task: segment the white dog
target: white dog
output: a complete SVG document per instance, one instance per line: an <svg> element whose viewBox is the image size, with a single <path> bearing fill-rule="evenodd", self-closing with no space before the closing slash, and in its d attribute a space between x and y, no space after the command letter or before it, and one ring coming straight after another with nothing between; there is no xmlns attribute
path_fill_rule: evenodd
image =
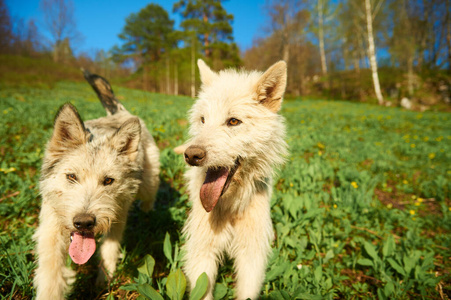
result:
<svg viewBox="0 0 451 300"><path fill-rule="evenodd" d="M56 117L52 136L48 144L42 166L40 186L42 201L39 226L34 236L36 241L37 267L34 282L37 292L37 299L56 300L63 299L69 285L74 279L74 271L66 267L66 258L68 253L76 264L85 264L96 251L96 235L104 235L100 251L103 269L99 273L99 280L105 279L103 268L109 278L113 275L120 252L120 243L126 223L129 208L137 194L142 201L142 208L145 212L152 208L159 185L159 151L143 121L129 113L121 103L116 99L110 86L104 78L85 72L85 76L98 95L107 112L107 117L83 122L74 106L66 104L61 108Z"/></svg>
<svg viewBox="0 0 451 300"><path fill-rule="evenodd" d="M188 190L192 206L192 210L182 232L186 235L184 271L192 288L200 275L205 271L209 279L209 289L205 299L211 299L219 265L225 252L233 259L236 273L236 295L237 299L258 298L264 278L271 242L274 237L270 215L270 200L272 192L272 176L275 168L283 163L288 152L284 139L285 129L283 117L277 114L281 107L287 79L286 63L281 61L270 67L265 73L227 70L217 73L213 71L200 59L198 63L202 84L200 94L190 112L190 132L191 138L186 144L175 149L177 153L184 153L186 162L193 167L186 172L185 176L188 182Z"/></svg>

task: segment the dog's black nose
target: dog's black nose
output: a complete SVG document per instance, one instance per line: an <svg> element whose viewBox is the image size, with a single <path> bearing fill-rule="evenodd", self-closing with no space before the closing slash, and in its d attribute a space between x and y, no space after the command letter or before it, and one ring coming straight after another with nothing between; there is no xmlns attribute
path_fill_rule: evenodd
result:
<svg viewBox="0 0 451 300"><path fill-rule="evenodd" d="M185 160L189 165L194 166L200 166L205 162L206 158L206 151L204 148L197 146L191 146L186 149L184 154L185 158Z"/></svg>
<svg viewBox="0 0 451 300"><path fill-rule="evenodd" d="M95 225L96 220L95 217L89 214L88 214L82 213L84 214L79 214L74 217L73 222L74 227L79 230L92 230Z"/></svg>

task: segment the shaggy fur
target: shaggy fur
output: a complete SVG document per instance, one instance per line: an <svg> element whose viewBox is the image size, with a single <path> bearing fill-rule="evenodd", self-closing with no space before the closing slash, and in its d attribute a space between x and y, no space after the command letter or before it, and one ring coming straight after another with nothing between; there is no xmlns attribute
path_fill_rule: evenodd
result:
<svg viewBox="0 0 451 300"><path fill-rule="evenodd" d="M74 262L82 264L95 252L95 236L103 235L103 242L100 248L102 263L98 278L100 282L114 273L120 252L120 243L127 218L127 214L130 206L137 195L142 201L142 210L147 211L152 209L159 183L159 152L151 135L147 130L143 121L129 113L116 99L108 83L103 78L86 72L85 75L96 82L97 86L93 86L110 92L110 102L105 105L109 116L85 122L82 121L74 106L66 103L56 115L53 134L47 146L41 172L40 189L42 197L42 205L40 215L40 224L34 236L36 242L37 266L34 282L37 292L37 299L63 299L68 287L74 280L75 272L66 266L66 258L69 251ZM72 253L82 258L75 259ZM74 243L76 236L78 243Z"/></svg>
<svg viewBox="0 0 451 300"><path fill-rule="evenodd" d="M268 256L273 235L272 224L270 216L270 200L272 192L272 177L274 168L282 164L287 153L287 145L284 140L285 130L283 117L277 114L280 109L286 85L286 64L282 61L275 64L264 73L228 70L215 73L200 59L198 62L202 83L200 94L190 112L190 132L191 138L186 144L175 149L177 153L184 153L185 159L192 167L185 173L192 209L183 230L186 239L184 271L192 288L199 276L204 272L209 276L209 289L205 299L211 299L219 265L225 253L234 259L234 266L236 273L236 299L257 299L264 279Z"/></svg>

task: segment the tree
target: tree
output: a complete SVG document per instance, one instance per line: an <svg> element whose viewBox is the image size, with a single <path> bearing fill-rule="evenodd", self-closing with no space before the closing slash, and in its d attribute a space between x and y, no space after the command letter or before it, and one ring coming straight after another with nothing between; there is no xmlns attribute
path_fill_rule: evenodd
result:
<svg viewBox="0 0 451 300"><path fill-rule="evenodd" d="M77 31L74 13L74 6L72 0L41 0L40 6L44 16L45 27L50 35L53 48L53 58L56 63L66 58L64 56L67 52L67 47L76 44L81 38L81 34Z"/></svg>
<svg viewBox="0 0 451 300"><path fill-rule="evenodd" d="M134 13L127 17L125 27L118 37L125 43L120 47L113 47L113 56L116 61L132 60L136 67L142 67L143 77L143 88L147 90L149 67L150 63L157 63L165 57L167 60L171 48L176 46L176 40L174 37L174 31L173 27L174 21L170 19L167 11L157 4L149 4L136 14Z"/></svg>
<svg viewBox="0 0 451 300"><path fill-rule="evenodd" d="M380 86L378 72L375 46L373 32L373 18L374 18L370 0L365 0L365 12L367 29L368 41L368 53L372 74L374 88L375 92L379 105L382 105L384 102ZM379 0L380 5L383 0Z"/></svg>
<svg viewBox="0 0 451 300"><path fill-rule="evenodd" d="M324 24L323 26L324 20L324 15L323 0L317 0L318 2L318 33L319 43L321 62L321 67L323 75L327 75L327 66L325 53L324 44Z"/></svg>
<svg viewBox="0 0 451 300"><path fill-rule="evenodd" d="M265 69L277 60L283 59L288 65L288 77L287 90L295 94L301 93L306 73L307 60L308 58L307 53L310 54L309 45L306 40L307 36L307 26L310 19L310 15L304 2L299 0L284 0L280 1L272 0L266 3L266 11L268 15L270 27L268 28L269 36L265 41L260 41L255 48L248 52L257 51L261 51L266 54L260 54L257 59L261 60L265 63L259 69ZM264 56L272 58L269 60L263 60Z"/></svg>
<svg viewBox="0 0 451 300"><path fill-rule="evenodd" d="M173 12L179 12L183 19L180 25L186 33L196 33L197 38L202 46L202 50L207 60L212 60L213 67L217 69L225 67L238 65L240 61L238 48L233 40L233 30L231 24L233 20L233 15L227 13L223 7L220 0L181 0L173 5ZM186 35L191 36L191 34Z"/></svg>
<svg viewBox="0 0 451 300"><path fill-rule="evenodd" d="M12 28L10 16L4 0L0 0L0 53L4 53L8 51L11 45L12 39L12 32L11 28Z"/></svg>

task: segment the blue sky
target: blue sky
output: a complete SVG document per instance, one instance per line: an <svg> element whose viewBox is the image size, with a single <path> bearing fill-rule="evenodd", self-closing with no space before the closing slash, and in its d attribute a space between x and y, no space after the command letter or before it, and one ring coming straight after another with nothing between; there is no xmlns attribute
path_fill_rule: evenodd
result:
<svg viewBox="0 0 451 300"><path fill-rule="evenodd" d="M125 24L125 18L132 13L136 13L150 3L157 3L167 10L170 16L175 22L176 29L180 21L180 17L172 12L173 3L178 2L175 0L160 0L156 1L134 0L125 1L123 0L74 0L76 25L78 30L84 38L82 43L74 49L76 53L83 52L94 54L95 50L100 49L109 50L114 44L121 44L118 36ZM223 3L227 12L233 14L235 19L232 25L234 30L234 37L241 50L245 50L251 47L254 38L263 36L266 17L263 6L264 6L265 0L230 0ZM39 0L6 0L6 4L9 9L11 17L15 19L22 19L26 22L31 18L35 20L41 32L44 33L44 30L42 13L39 7Z"/></svg>

